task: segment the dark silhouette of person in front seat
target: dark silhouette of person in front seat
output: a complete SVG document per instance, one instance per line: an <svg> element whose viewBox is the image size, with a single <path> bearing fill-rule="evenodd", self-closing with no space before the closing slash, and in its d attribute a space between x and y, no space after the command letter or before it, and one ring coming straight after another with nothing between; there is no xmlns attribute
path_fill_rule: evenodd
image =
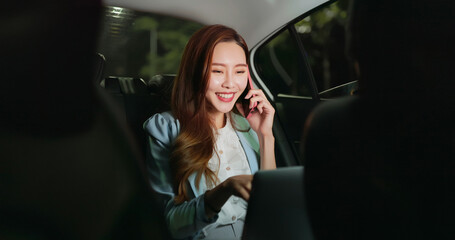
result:
<svg viewBox="0 0 455 240"><path fill-rule="evenodd" d="M455 239L455 158L454 154L455 138L454 104L455 69L454 46L455 40L454 21L451 15L455 10L454 5L447 1L360 1L353 0L350 4L347 45L350 53L358 67L360 91L358 96L335 100L319 105L313 112L306 124L303 140L303 155L305 163L304 187L310 219L316 239Z"/></svg>
<svg viewBox="0 0 455 240"><path fill-rule="evenodd" d="M133 142L125 123L121 122L111 107L112 103L93 83L93 69L98 25L102 12L100 1L92 0L71 1L63 0L27 1L5 3L0 10L0 77L0 240L15 239L168 239L162 216L154 206L154 195L141 170L137 145Z"/></svg>

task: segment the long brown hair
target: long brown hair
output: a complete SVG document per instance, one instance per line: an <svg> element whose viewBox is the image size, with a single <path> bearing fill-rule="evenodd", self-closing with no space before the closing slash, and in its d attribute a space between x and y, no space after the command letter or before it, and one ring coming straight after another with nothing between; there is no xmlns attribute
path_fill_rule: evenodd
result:
<svg viewBox="0 0 455 240"><path fill-rule="evenodd" d="M210 25L198 30L190 39L185 48L182 58L178 73L175 79L173 87L171 107L175 118L179 120L181 126L179 135L174 142L173 150L170 157L170 165L173 176L174 191L176 192L175 202L180 203L189 199L186 181L190 175L196 172L196 187L198 187L202 176L204 175L208 186L214 186L217 180L216 174L208 168L208 163L212 156L215 144L214 127L209 118L208 111L209 107L205 95L208 88L211 66L213 52L216 45L221 42L234 42L243 48L248 61L248 49L245 41L234 29L221 25Z"/></svg>

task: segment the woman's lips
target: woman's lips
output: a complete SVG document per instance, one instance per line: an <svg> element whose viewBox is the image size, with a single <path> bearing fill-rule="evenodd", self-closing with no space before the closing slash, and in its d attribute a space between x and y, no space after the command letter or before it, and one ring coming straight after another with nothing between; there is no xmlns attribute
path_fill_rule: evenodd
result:
<svg viewBox="0 0 455 240"><path fill-rule="evenodd" d="M217 96L220 101L227 102L231 102L234 98L235 94L233 93L216 93Z"/></svg>

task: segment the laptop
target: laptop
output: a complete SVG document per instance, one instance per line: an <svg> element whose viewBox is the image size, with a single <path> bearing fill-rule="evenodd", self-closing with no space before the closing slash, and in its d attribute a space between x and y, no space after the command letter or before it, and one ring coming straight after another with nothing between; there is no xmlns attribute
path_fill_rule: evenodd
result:
<svg viewBox="0 0 455 240"><path fill-rule="evenodd" d="M259 171L254 175L252 185L244 227L242 235L242 239L304 239L313 240L313 236L305 209L303 190L303 166L281 167L274 170L263 170Z"/></svg>

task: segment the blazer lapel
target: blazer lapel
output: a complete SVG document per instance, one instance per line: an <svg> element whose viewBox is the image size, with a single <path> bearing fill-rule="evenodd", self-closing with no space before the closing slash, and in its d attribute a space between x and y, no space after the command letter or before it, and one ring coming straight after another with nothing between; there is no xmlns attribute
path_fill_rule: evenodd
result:
<svg viewBox="0 0 455 240"><path fill-rule="evenodd" d="M240 130L244 130L248 129L248 131L240 131L236 130L237 135L239 139L247 157L250 167L252 174L259 170L259 159L260 155L259 148L259 144L257 135L251 128L248 123L246 119L236 114L232 114L234 118L235 122L237 126Z"/></svg>
<svg viewBox="0 0 455 240"><path fill-rule="evenodd" d="M241 144L245 152L248 161L250 166L251 173L254 174L259 168L258 162L259 152L259 145L250 132L251 132L255 133L251 130L248 132L244 132L236 131L237 134L239 138Z"/></svg>

